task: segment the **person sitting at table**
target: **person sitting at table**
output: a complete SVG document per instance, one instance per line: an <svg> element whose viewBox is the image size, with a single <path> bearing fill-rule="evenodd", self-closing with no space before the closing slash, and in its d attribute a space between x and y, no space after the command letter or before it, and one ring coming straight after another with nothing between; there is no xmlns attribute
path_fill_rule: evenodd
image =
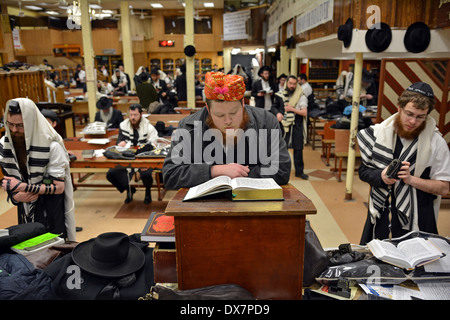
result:
<svg viewBox="0 0 450 320"><path fill-rule="evenodd" d="M236 75L225 75L220 72L207 72L205 79L205 85L206 107L197 112L182 119L177 129L172 136L171 147L169 152L165 159L162 172L166 189L175 189L195 186L218 176L262 178L272 177L279 185L288 184L291 168L291 160L276 117L271 113L261 108L256 108L244 105L244 94L246 89L243 77ZM270 152L270 156L264 155ZM211 134L215 136L212 140Z"/></svg>
<svg viewBox="0 0 450 320"><path fill-rule="evenodd" d="M154 126L149 121L147 118L142 117L142 106L139 104L131 104L128 111L129 118L121 122L119 128L119 134L117 142L117 146L124 147L130 144L130 147L141 146L153 143L158 137L158 133ZM109 181L122 193L127 189L127 196L124 202L126 204L132 201L133 195L136 191L135 187L130 186L129 182L135 171L127 172L127 168L115 168L109 170L107 173L107 180ZM153 183L152 172L152 168L138 168L137 173L141 179L145 187L145 196L144 203L147 204L151 202L151 187Z"/></svg>
<svg viewBox="0 0 450 320"><path fill-rule="evenodd" d="M118 69L116 69L114 73L111 77L111 83L114 88L114 94L117 95L124 95L128 92L127 87L127 80L125 74L124 74Z"/></svg>
<svg viewBox="0 0 450 320"><path fill-rule="evenodd" d="M102 97L97 101L96 106L99 110L95 116L95 121L101 122L105 122L108 128L119 128L120 123L124 120L123 116L121 111L112 107L113 101L112 99L106 97Z"/></svg>

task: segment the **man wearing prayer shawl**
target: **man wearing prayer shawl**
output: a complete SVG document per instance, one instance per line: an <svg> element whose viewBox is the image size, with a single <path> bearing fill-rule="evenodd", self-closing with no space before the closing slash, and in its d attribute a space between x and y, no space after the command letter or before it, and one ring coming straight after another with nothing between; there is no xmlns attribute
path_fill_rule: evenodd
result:
<svg viewBox="0 0 450 320"><path fill-rule="evenodd" d="M53 128L31 99L19 98L7 101L5 116L5 135L0 140L0 164L4 176L2 187L8 194L8 199L18 207L18 223L39 222L47 227L48 232L58 234L70 241L75 241L75 226L73 192L69 166L69 157L61 137Z"/></svg>
<svg viewBox="0 0 450 320"><path fill-rule="evenodd" d="M400 96L397 103L398 112L380 123L358 132L357 136L362 158L362 163L359 169L360 179L370 184L369 211L360 244L364 244L375 238L382 239L399 237L411 231L421 231L437 234L437 219L441 197L449 192L450 170L450 159L448 146L436 127L436 121L429 115L434 107L434 95L431 86L422 82L411 84ZM388 168L393 159L399 159L402 163L397 176L389 178L386 174Z"/></svg>

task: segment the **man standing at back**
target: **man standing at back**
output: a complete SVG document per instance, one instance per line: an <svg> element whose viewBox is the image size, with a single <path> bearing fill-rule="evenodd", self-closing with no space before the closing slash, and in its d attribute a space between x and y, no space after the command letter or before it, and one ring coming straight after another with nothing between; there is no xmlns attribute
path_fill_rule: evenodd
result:
<svg viewBox="0 0 450 320"><path fill-rule="evenodd" d="M287 145L293 148L293 156L295 172L295 176L306 180L310 177L304 173L303 147L306 142L306 137L307 125L306 121L308 112L307 108L308 102L306 97L301 87L297 82L297 78L291 74L287 79L285 91L277 92L274 106L276 110L276 114L277 118L280 123L281 129L284 133L284 137Z"/></svg>
<svg viewBox="0 0 450 320"><path fill-rule="evenodd" d="M362 163L359 169L360 179L370 184L371 188L370 194L368 215L361 240L361 244L365 244L374 238L387 239L390 235L394 238L399 237L411 231L421 231L437 234L437 218L440 206L441 196L448 194L450 177L450 158L448 146L445 141L437 130L435 120L429 115L434 107L434 94L431 86L423 82L411 84L398 98L398 112L380 123L359 131L357 136L362 158ZM388 167L393 159L401 160L401 166L398 174L388 176Z"/></svg>
<svg viewBox="0 0 450 320"><path fill-rule="evenodd" d="M278 91L275 83L272 82L270 78L270 67L264 66L258 71L258 75L262 78L261 79L254 81L252 85L252 89L251 94L255 99L255 107L262 108L268 111L272 112L272 106L274 98L274 94Z"/></svg>
<svg viewBox="0 0 450 320"><path fill-rule="evenodd" d="M146 144L151 144L158 139L158 133L154 126L150 123L148 119L142 117L142 106L138 104L132 104L129 108L129 118L125 120L120 124L117 145L121 147L124 147L128 145L131 147L142 146ZM126 204L132 201L133 195L136 191L135 187L129 185L130 180L134 174L134 171L129 172L124 168L115 168L109 170L107 173L107 178L121 193L127 190L127 196L124 202ZM152 201L151 194L151 188L153 183L152 172L152 168L139 168L137 171L146 189L144 203L147 204Z"/></svg>

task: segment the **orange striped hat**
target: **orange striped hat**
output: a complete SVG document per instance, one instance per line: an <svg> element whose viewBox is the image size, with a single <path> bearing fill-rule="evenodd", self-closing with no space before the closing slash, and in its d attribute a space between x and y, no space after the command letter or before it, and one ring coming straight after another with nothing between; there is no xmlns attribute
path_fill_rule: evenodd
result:
<svg viewBox="0 0 450 320"><path fill-rule="evenodd" d="M205 77L205 87L204 89L206 98L213 100L236 101L241 100L244 96L245 91L246 89L243 77L236 75L226 75L221 72L208 72Z"/></svg>

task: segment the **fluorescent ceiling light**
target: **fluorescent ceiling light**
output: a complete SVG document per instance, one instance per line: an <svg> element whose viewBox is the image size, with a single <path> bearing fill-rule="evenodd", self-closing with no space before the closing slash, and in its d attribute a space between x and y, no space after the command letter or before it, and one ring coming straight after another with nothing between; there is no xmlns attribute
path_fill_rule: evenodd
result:
<svg viewBox="0 0 450 320"><path fill-rule="evenodd" d="M163 5L159 3L151 3L151 5L150 3L151 7L156 8L163 8Z"/></svg>
<svg viewBox="0 0 450 320"><path fill-rule="evenodd" d="M89 7L93 9L102 9L102 7L98 5L94 4L90 4Z"/></svg>
<svg viewBox="0 0 450 320"><path fill-rule="evenodd" d="M208 8L214 7L214 3L212 2L204 2L203 5L205 7L210 7Z"/></svg>
<svg viewBox="0 0 450 320"><path fill-rule="evenodd" d="M26 5L25 8L36 11L43 10L43 8L31 5Z"/></svg>
<svg viewBox="0 0 450 320"><path fill-rule="evenodd" d="M55 11L46 11L45 13L52 15L58 15L59 13Z"/></svg>
<svg viewBox="0 0 450 320"><path fill-rule="evenodd" d="M112 14L115 12L111 10L102 10L102 13L108 14Z"/></svg>

